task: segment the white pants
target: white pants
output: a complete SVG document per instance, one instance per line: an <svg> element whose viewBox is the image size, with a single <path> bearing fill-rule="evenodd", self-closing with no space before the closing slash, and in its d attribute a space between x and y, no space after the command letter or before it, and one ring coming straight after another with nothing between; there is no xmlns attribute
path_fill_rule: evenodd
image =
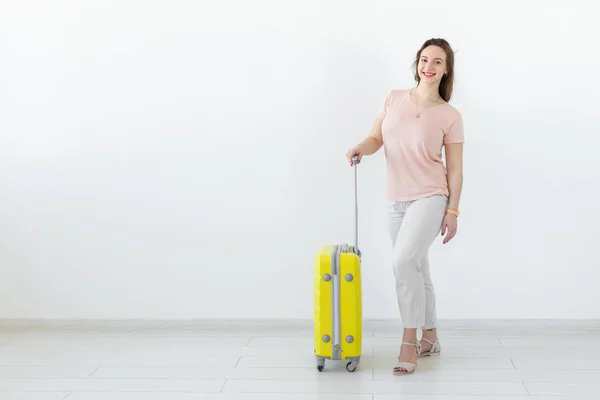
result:
<svg viewBox="0 0 600 400"><path fill-rule="evenodd" d="M440 232L448 201L447 197L443 195L434 195L429 197L409 202L390 202L388 213L388 224L390 237L393 247L393 267L398 305L404 328L415 328L430 329L436 327L437 322L435 293L430 273L428 254L429 248Z"/></svg>

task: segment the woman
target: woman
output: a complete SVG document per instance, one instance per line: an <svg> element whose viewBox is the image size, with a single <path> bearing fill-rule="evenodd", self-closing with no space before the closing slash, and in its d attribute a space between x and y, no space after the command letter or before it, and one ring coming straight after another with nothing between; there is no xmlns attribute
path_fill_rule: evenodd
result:
<svg viewBox="0 0 600 400"><path fill-rule="evenodd" d="M456 235L459 203L462 188L463 124L461 114L448 103L452 95L454 76L454 52L445 39L430 39L425 42L417 53L414 65L417 87L404 90L391 90L380 109L369 136L346 153L351 165L353 156L357 156L357 164L363 156L375 154L383 145L386 159L389 205L388 217L390 237L393 245L393 267L398 304L404 328L398 362L393 371L397 376L415 372L418 358L430 355L438 355L441 349L436 330L437 319L435 294L429 269L428 250L440 231L444 237L443 244L447 243ZM421 341L417 341L417 330L420 326L423 332ZM445 151L446 168L442 161L442 147Z"/></svg>

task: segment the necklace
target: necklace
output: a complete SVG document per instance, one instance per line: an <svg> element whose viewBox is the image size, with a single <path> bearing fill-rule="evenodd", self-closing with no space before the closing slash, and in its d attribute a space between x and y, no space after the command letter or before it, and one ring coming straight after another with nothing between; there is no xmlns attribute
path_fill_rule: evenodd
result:
<svg viewBox="0 0 600 400"><path fill-rule="evenodd" d="M419 109L417 97L416 88L415 89L414 95L415 99L415 104L417 108L417 112L416 117L419 118L420 118L421 114L421 110ZM438 97L433 104L428 107L430 107L434 104L438 103L437 102L441 97L438 93ZM427 107L424 109L425 110Z"/></svg>

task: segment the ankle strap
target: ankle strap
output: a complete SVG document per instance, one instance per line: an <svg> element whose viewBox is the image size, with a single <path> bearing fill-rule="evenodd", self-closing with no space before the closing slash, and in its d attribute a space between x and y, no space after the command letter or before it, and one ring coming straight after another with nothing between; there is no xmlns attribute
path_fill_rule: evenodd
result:
<svg viewBox="0 0 600 400"><path fill-rule="evenodd" d="M433 347L434 343L435 342L433 342L428 339L424 337L421 339L432 345Z"/></svg>

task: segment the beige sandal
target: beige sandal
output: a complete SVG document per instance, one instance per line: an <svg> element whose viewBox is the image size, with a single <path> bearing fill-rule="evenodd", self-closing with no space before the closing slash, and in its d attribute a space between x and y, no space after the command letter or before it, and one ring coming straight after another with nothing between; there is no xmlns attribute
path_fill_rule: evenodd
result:
<svg viewBox="0 0 600 400"><path fill-rule="evenodd" d="M400 357L398 357L398 361L393 371L393 375L405 375L412 374L415 370L418 364L414 363L404 362L400 361ZM419 340L415 343L402 342L403 345L407 345L416 347L417 354L417 358L419 358L421 350L421 346ZM400 368L407 370L405 371L401 371Z"/></svg>
<svg viewBox="0 0 600 400"><path fill-rule="evenodd" d="M424 337L421 339L432 345L432 347L429 350L421 352L419 355L419 358L430 356L438 356L440 355L441 347L439 340L437 339L433 342Z"/></svg>

